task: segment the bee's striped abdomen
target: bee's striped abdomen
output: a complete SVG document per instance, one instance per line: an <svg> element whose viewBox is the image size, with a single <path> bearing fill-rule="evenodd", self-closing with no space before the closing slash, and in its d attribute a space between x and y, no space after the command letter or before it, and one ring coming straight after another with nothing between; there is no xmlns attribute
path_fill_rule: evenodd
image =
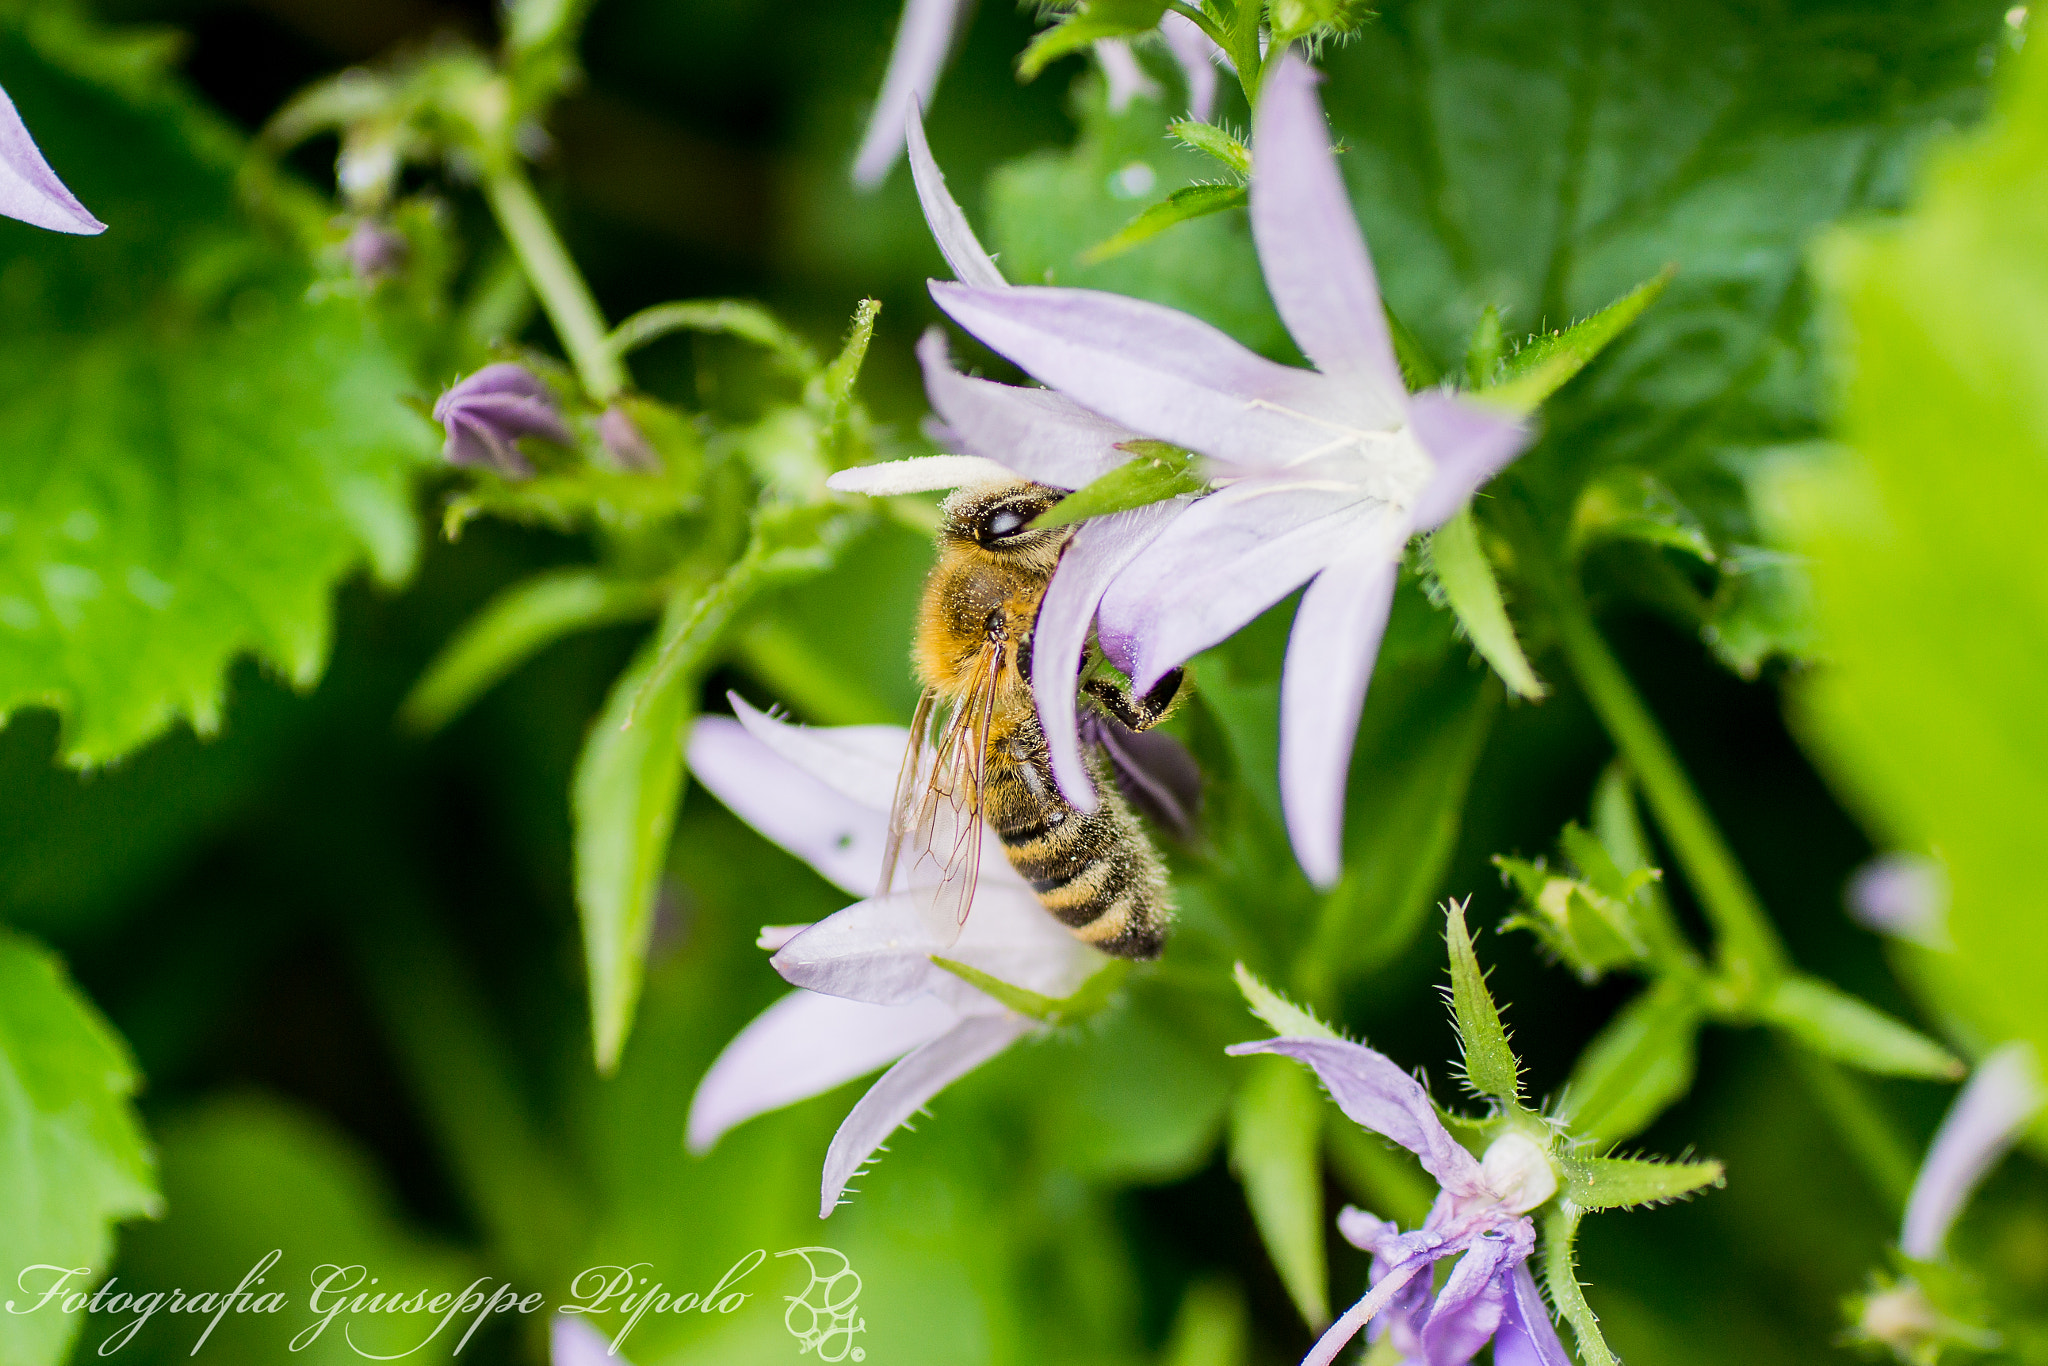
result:
<svg viewBox="0 0 2048 1366"><path fill-rule="evenodd" d="M1049 912L1095 948L1120 957L1150 960L1161 952L1169 915L1163 870L1137 820L1110 783L1099 758L1091 754L1088 765L1100 799L1095 811L1084 815L1074 809L1056 789L1035 713L1000 742L991 742L985 770L986 817L1002 841L1009 860Z"/></svg>

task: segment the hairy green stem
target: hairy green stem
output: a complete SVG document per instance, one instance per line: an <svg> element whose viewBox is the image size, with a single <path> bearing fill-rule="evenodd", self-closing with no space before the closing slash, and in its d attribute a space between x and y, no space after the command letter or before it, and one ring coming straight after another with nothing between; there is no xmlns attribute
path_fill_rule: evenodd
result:
<svg viewBox="0 0 2048 1366"><path fill-rule="evenodd" d="M584 278L566 250L523 170L510 159L485 177L484 190L497 221L514 250L589 395L598 402L608 402L627 386L624 366L608 340L608 329Z"/></svg>
<svg viewBox="0 0 2048 1366"><path fill-rule="evenodd" d="M1585 598L1568 570L1556 564L1525 509L1503 507L1519 560L1551 609L1565 659L1603 725L1631 766L1646 800L1715 933L1717 963L1742 1006L1754 1005L1785 969L1785 951L1760 902L1660 727L1595 625Z"/></svg>
<svg viewBox="0 0 2048 1366"><path fill-rule="evenodd" d="M1562 1200L1545 1217L1543 1228L1544 1245L1543 1268L1552 1303L1572 1328L1581 1360L1592 1366L1618 1366L1617 1359L1598 1328L1598 1318L1587 1301L1576 1275L1574 1244L1582 1209Z"/></svg>

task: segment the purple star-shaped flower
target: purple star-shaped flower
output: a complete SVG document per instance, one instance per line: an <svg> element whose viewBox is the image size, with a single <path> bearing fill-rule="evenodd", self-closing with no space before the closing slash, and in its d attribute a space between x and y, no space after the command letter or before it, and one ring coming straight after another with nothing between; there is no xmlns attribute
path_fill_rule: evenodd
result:
<svg viewBox="0 0 2048 1366"><path fill-rule="evenodd" d="M454 465L488 467L509 478L531 475L532 467L515 443L522 436L535 435L567 446L574 441L549 388L524 365L500 361L475 372L443 393L433 407L433 419L443 424L446 434L444 457Z"/></svg>
<svg viewBox="0 0 2048 1366"><path fill-rule="evenodd" d="M0 215L58 232L93 236L104 231L106 226L88 211L58 178L41 153L4 89L0 89Z"/></svg>
<svg viewBox="0 0 2048 1366"><path fill-rule="evenodd" d="M1354 1122L1413 1151L1441 1189L1421 1229L1410 1232L1351 1207L1341 1213L1337 1226L1349 1242L1372 1254L1371 1287L1318 1341L1301 1366L1326 1366L1368 1323L1377 1323L1409 1361L1426 1366L1463 1366L1490 1340L1499 1366L1571 1366L1526 1264L1534 1248L1535 1229L1526 1212L1554 1195L1558 1182L1542 1143L1512 1131L1495 1140L1483 1159L1475 1158L1446 1130L1422 1085L1383 1055L1364 1046L1337 1039L1286 1037L1232 1046L1230 1054L1278 1053L1311 1065L1340 1109ZM1458 1261L1440 1292L1430 1293L1434 1263L1455 1257Z"/></svg>
<svg viewBox="0 0 2048 1366"><path fill-rule="evenodd" d="M1340 872L1342 811L1352 740L1393 595L1399 560L1409 536L1436 527L1523 448L1528 434L1517 419L1441 390L1410 396L1402 383L1369 256L1336 167L1310 67L1290 52L1269 72L1254 120L1250 212L1263 273L1282 318L1315 370L1284 366L1258 356L1206 323L1159 305L1098 291L1041 287L996 288L963 272L960 283L933 283L933 297L962 326L1092 416L1208 456L1219 490L1186 509L1115 573L1100 601L1098 631L1104 646L1142 693L1190 656L1222 640L1294 590L1308 584L1290 640L1283 684L1281 782L1291 837L1304 869L1323 886ZM1072 768L1059 770L1070 799L1086 803Z"/></svg>

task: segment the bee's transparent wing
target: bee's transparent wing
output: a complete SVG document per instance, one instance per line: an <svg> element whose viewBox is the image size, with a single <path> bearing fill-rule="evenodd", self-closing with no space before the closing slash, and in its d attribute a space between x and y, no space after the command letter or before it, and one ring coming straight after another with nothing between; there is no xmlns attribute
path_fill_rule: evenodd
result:
<svg viewBox="0 0 2048 1366"><path fill-rule="evenodd" d="M929 693L919 709L919 724L899 783L898 802L892 824L890 853L885 856L886 889L914 893L921 918L940 945L949 946L957 939L969 913L978 878L983 841L983 785L986 743L993 712L999 653L989 649L978 661L967 694L949 717L936 744L926 744L930 718Z"/></svg>
<svg viewBox="0 0 2048 1366"><path fill-rule="evenodd" d="M938 694L928 687L921 695L915 709L892 803L877 895L887 895L895 886L900 857L908 836L917 824L917 804L932 767L931 721Z"/></svg>

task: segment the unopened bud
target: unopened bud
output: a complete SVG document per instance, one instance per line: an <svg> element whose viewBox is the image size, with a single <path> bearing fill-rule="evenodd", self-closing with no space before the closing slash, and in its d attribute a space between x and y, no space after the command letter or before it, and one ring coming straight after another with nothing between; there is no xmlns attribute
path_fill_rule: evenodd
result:
<svg viewBox="0 0 2048 1366"><path fill-rule="evenodd" d="M1503 1206L1518 1214L1525 1213L1547 1201L1558 1190L1558 1179L1545 1146L1524 1132L1510 1132L1495 1140L1486 1150L1481 1163L1481 1177L1487 1188L1498 1196Z"/></svg>
<svg viewBox="0 0 2048 1366"><path fill-rule="evenodd" d="M371 218L357 220L342 248L352 272L359 281L371 283L393 276L401 270L409 253L409 244L403 235Z"/></svg>
<svg viewBox="0 0 2048 1366"><path fill-rule="evenodd" d="M526 367L505 361L486 367L448 389L435 404L433 415L446 429L445 458L456 465L489 467L510 478L531 475L532 467L515 445L518 438L532 434L567 446L574 441L547 386Z"/></svg>
<svg viewBox="0 0 2048 1366"><path fill-rule="evenodd" d="M598 432L604 448L620 469L639 473L658 473L664 468L661 458L639 427L621 406L614 404L606 409L597 422Z"/></svg>

